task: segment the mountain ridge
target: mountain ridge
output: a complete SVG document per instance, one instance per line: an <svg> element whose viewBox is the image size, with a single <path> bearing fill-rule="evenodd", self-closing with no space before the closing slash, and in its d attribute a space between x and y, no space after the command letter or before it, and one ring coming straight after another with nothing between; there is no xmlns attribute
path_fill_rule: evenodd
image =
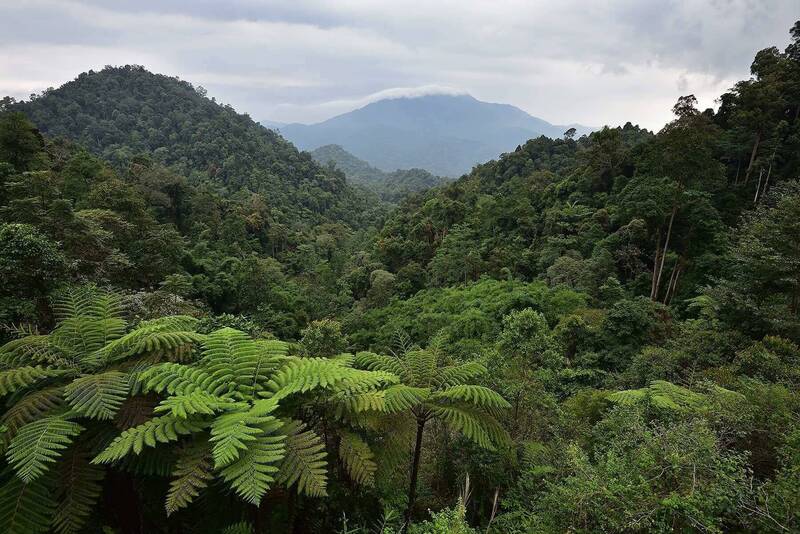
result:
<svg viewBox="0 0 800 534"><path fill-rule="evenodd" d="M567 129L575 127L577 136L591 132L593 128L580 125L555 125L536 117L510 104L483 102L470 95L433 94L413 97L394 97L376 101L354 110L314 124L291 123L276 128L280 134L303 150L312 150L325 145L336 144L357 157L386 172L401 168L422 168L434 174L453 177L466 173L476 164L495 158L529 139L544 135L551 138L560 138Z"/></svg>
<svg viewBox="0 0 800 534"><path fill-rule="evenodd" d="M384 200L388 202L398 202L410 194L421 192L450 181L446 178L434 175L423 169L416 168L408 169L399 169L389 172L376 168L348 152L339 145L332 144L322 146L310 152L313 159L321 165L332 165L343 172L350 183L364 186L377 194Z"/></svg>

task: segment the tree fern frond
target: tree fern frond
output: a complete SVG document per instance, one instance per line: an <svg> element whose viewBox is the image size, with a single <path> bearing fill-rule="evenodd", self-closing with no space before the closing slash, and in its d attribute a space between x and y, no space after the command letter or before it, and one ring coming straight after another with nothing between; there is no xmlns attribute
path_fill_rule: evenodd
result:
<svg viewBox="0 0 800 534"><path fill-rule="evenodd" d="M217 396L235 395L239 400L254 396L256 382L253 377L258 375L258 367L261 360L262 351L258 344L243 332L230 328L225 328L209 333L203 344L203 357L200 363L211 378L208 391Z"/></svg>
<svg viewBox="0 0 800 534"><path fill-rule="evenodd" d="M105 473L101 467L91 464L90 459L86 453L72 448L58 467L58 486L56 494L58 503L53 520L53 525L56 532L64 534L70 534L82 532L90 515L95 509L102 490L102 483Z"/></svg>
<svg viewBox="0 0 800 534"><path fill-rule="evenodd" d="M510 404L498 393L491 389L486 387L477 385L462 384L447 388L434 394L433 398L467 402L475 406L490 408L509 408Z"/></svg>
<svg viewBox="0 0 800 534"><path fill-rule="evenodd" d="M434 385L440 388L444 388L456 386L467 382L486 373L487 371L486 367L477 362L468 362L466 363L443 367L437 370L434 380Z"/></svg>
<svg viewBox="0 0 800 534"><path fill-rule="evenodd" d="M611 393L606 397L612 402L623 405L631 405L643 402L648 402L659 408L676 411L681 410L698 409L705 405L708 398L704 395L666 381L654 381L648 386L643 388L618 391Z"/></svg>
<svg viewBox="0 0 800 534"><path fill-rule="evenodd" d="M180 509L187 507L199 494L200 490L206 487L213 476L211 470L212 466L210 449L207 441L200 441L180 450L176 465L172 473L173 479L170 483L170 488L167 495L165 506L168 516Z"/></svg>
<svg viewBox="0 0 800 534"><path fill-rule="evenodd" d="M349 432L342 432L341 435L339 451L340 458L348 474L352 480L360 484L370 486L374 484L374 475L377 470L377 465L374 459L374 454L367 443L359 435Z"/></svg>
<svg viewBox="0 0 800 534"><path fill-rule="evenodd" d="M419 350L407 353L405 357L411 377L407 384L419 387L427 387L433 384L437 369L437 356L433 351L425 350Z"/></svg>
<svg viewBox="0 0 800 534"><path fill-rule="evenodd" d="M49 468L51 463L55 463L65 449L72 443L72 439L83 430L82 426L59 415L47 417L33 421L20 428L16 435L12 438L6 456L9 463L23 482L31 482L45 473Z"/></svg>
<svg viewBox="0 0 800 534"><path fill-rule="evenodd" d="M67 372L62 370L45 368L41 366L26 366L4 371L0 371L0 396L7 395L21 389L29 387L41 380L62 375Z"/></svg>
<svg viewBox="0 0 800 534"><path fill-rule="evenodd" d="M402 384L397 384L389 387L384 390L386 409L389 412L398 412L406 410L421 403L430 396L430 388L421 388L409 386Z"/></svg>
<svg viewBox="0 0 800 534"><path fill-rule="evenodd" d="M297 492L312 497L327 496L327 467L325 445L321 438L314 432L306 429L304 424L298 421L289 421L281 430L287 437L285 441L286 452L275 480L287 487L297 484Z"/></svg>
<svg viewBox="0 0 800 534"><path fill-rule="evenodd" d="M52 496L52 486L47 477L36 480L26 484L16 476L12 476L0 489L0 532L7 534L34 534L43 533L49 530L55 509L56 504Z"/></svg>
<svg viewBox="0 0 800 534"><path fill-rule="evenodd" d="M275 480L278 470L278 464L285 458L284 435L276 433L284 423L273 418L260 426L261 433L255 441L250 442L246 448L235 461L222 468L221 473L223 479L228 482L237 494L248 502L258 505Z"/></svg>
<svg viewBox="0 0 800 534"><path fill-rule="evenodd" d="M128 375L119 371L109 371L104 373L87 375L77 379L66 386L65 391L66 400L75 411L89 418L101 420L109 420L114 418L122 403L127 397L130 391L130 379Z"/></svg>
<svg viewBox="0 0 800 534"><path fill-rule="evenodd" d="M636 404L645 399L648 393L648 388L640 388L636 389L622 390L608 394L607 399L617 404L626 405L631 405Z"/></svg>
<svg viewBox="0 0 800 534"><path fill-rule="evenodd" d="M238 406L241 407L247 407L246 403L236 403L232 401L211 395L202 391L196 391L189 394L171 396L161 402L154 410L155 413L169 413L176 417L184 419L192 415L212 415L221 410Z"/></svg>
<svg viewBox="0 0 800 534"><path fill-rule="evenodd" d="M48 335L34 334L10 341L0 348L0 366L7 368L18 367L33 364L39 364L52 365L57 364L65 366L73 364L68 355L52 344Z"/></svg>
<svg viewBox="0 0 800 534"><path fill-rule="evenodd" d="M141 453L145 446L154 447L159 443L166 443L177 440L180 435L187 435L202 430L206 424L200 421L189 419L182 419L169 415L154 418L138 426L127 429L120 435L102 452L93 459L92 463L111 463L119 460L132 452L137 455Z"/></svg>
<svg viewBox="0 0 800 534"><path fill-rule="evenodd" d="M408 372L404 361L397 357L381 355L369 352L360 352L355 355L354 365L360 368L375 371L382 371L391 373L396 375L406 382L411 378Z"/></svg>
<svg viewBox="0 0 800 534"><path fill-rule="evenodd" d="M302 358L288 361L280 370L273 375L266 387L275 399L279 399L295 393L303 393L317 388L332 389L338 392L356 393L371 390L385 384L395 383L399 380L396 375L381 371L368 371L347 367L340 361L323 358Z"/></svg>
<svg viewBox="0 0 800 534"><path fill-rule="evenodd" d="M214 381L211 375L201 368L174 363L162 363L139 373L138 380L143 383L145 392L152 391L162 393L186 395L196 391L207 391L211 388Z"/></svg>
<svg viewBox="0 0 800 534"><path fill-rule="evenodd" d="M271 400L256 401L252 409L246 410L240 410L218 416L211 425L211 436L209 440L213 445L212 453L214 458L215 466L218 469L235 461L249 445L256 441L263 435L262 428L264 424L271 425L277 422L277 429L283 424L270 414L279 405Z"/></svg>
<svg viewBox="0 0 800 534"><path fill-rule="evenodd" d="M495 445L492 434L485 423L487 416L486 414L478 413L464 407L458 406L445 406L437 405L430 408L431 412L437 417L443 420L452 428L456 431L460 432L483 448L491 450L495 450Z"/></svg>
<svg viewBox="0 0 800 534"><path fill-rule="evenodd" d="M58 409L63 406L64 402L63 395L63 387L59 386L54 387L32 392L23 397L14 404L5 414L2 420L8 429L8 437L12 437L20 427L40 417L44 414Z"/></svg>
<svg viewBox="0 0 800 534"><path fill-rule="evenodd" d="M194 345L202 341L205 336L194 331L198 320L189 316L170 316L141 323L136 329L106 345L98 354L104 361L115 361L129 356L147 353L153 353L173 361L184 361Z"/></svg>

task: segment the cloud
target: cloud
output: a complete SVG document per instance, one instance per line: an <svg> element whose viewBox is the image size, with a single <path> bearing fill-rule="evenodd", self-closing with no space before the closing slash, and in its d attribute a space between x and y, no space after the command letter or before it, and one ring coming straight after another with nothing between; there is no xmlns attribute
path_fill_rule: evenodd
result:
<svg viewBox="0 0 800 534"><path fill-rule="evenodd" d="M79 72L109 64L138 63L158 72L177 76L207 88L209 93L258 119L315 122L381 98L443 90L465 92L485 100L511 103L554 123L617 124L628 120L656 129L670 118L670 108L679 95L692 92L708 103L738 79L746 77L754 52L769 45L786 46L790 23L800 16L796 0L776 0L766 3L743 0L666 0L658 2L615 0L605 2L513 0L443 0L423 2L400 0L235 0L153 1L131 0L27 0L0 4L0 92L20 97L74 78Z"/></svg>

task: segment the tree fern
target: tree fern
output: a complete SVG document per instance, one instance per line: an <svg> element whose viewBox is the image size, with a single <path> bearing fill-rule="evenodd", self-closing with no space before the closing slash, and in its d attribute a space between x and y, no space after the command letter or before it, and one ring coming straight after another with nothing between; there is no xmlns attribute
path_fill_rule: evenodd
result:
<svg viewBox="0 0 800 534"><path fill-rule="evenodd" d="M645 402L662 409L676 411L689 410L702 408L708 400L704 394L694 392L686 388L664 381L654 381L648 386L643 388L619 391L609 394L607 398L614 403L624 405L632 405Z"/></svg>
<svg viewBox="0 0 800 534"><path fill-rule="evenodd" d="M510 406L500 395L488 388L467 383L485 371L485 367L474 362L442 367L435 352L428 350L417 350L415 346L413 350L404 350L394 356L384 356L366 352L358 353L355 360L356 365L368 370L392 373L402 378L403 386L393 391L389 387L384 394L384 400L388 394L392 401L392 408L406 409L416 422L416 437L411 472L406 520L408 520L416 495L416 486L423 433L427 422L432 419L439 419L456 431L461 433L484 448L493 449L508 442L507 435L491 413Z"/></svg>

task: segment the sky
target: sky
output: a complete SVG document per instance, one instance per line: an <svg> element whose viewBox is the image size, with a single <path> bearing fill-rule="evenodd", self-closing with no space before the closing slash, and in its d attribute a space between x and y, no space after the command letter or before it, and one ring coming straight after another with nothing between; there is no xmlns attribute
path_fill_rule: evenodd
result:
<svg viewBox="0 0 800 534"><path fill-rule="evenodd" d="M175 76L206 88L209 94L258 120L314 123L381 98L436 93L468 93L481 100L515 105L554 124L617 125L629 121L656 131L670 119L670 109L680 95L694 93L705 108L738 80L749 77L749 66L756 51L769 46L785 47L793 21L800 19L800 0L562 0L558 1L514 0L191 0L75 0L0 0L0 94L21 98L74 79L79 73L109 65L140 64L152 71Z"/></svg>

